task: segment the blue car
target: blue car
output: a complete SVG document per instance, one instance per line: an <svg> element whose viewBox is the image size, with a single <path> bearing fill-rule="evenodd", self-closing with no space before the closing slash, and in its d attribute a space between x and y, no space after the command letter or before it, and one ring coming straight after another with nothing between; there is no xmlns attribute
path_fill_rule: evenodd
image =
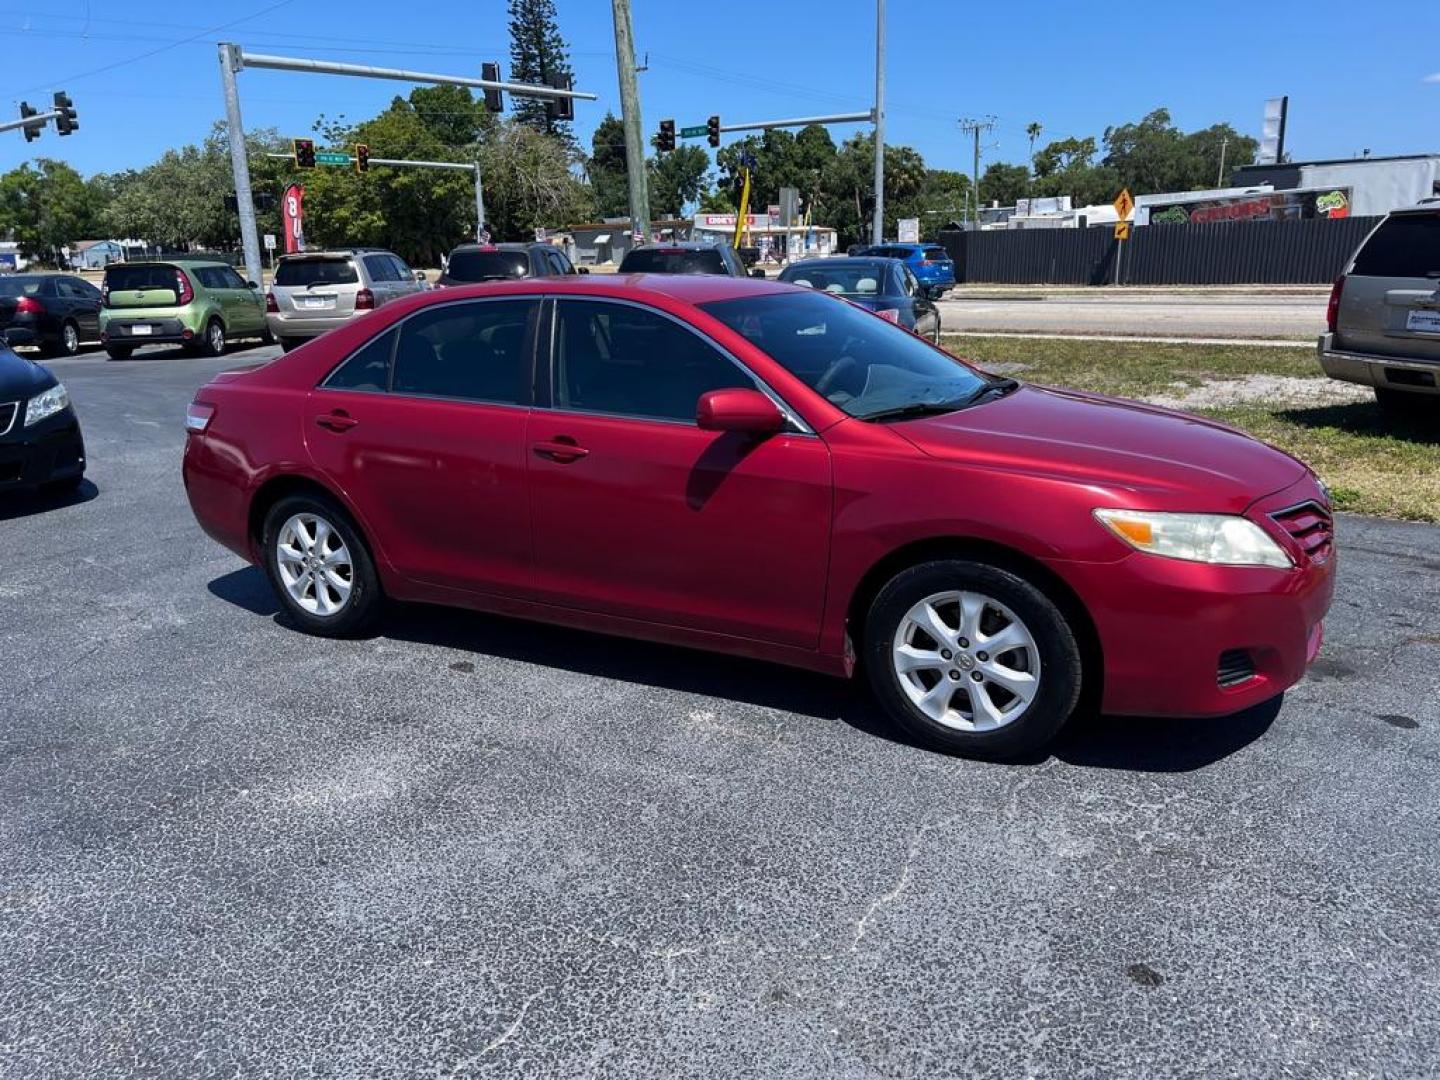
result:
<svg viewBox="0 0 1440 1080"><path fill-rule="evenodd" d="M944 248L934 244L906 243L887 243L880 245L870 245L851 251L852 256L894 258L902 260L921 284L930 287L952 287L956 284L954 264Z"/></svg>

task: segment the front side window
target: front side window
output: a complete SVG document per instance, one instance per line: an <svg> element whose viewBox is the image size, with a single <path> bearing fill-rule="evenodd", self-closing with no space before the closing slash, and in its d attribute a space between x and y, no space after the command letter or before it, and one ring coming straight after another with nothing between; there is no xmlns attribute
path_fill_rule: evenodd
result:
<svg viewBox="0 0 1440 1080"><path fill-rule="evenodd" d="M839 298L812 293L790 292L700 304L701 309L742 335L826 399L853 417L870 418L910 408L957 408L970 403L977 393L994 384L946 353L926 343L912 333Z"/></svg>
<svg viewBox="0 0 1440 1080"><path fill-rule="evenodd" d="M526 347L531 319L539 301L515 299L447 304L423 310L401 324L391 387L397 393L516 405L526 398L530 367Z"/></svg>
<svg viewBox="0 0 1440 1080"><path fill-rule="evenodd" d="M221 287L233 289L243 290L248 288L246 280L240 276L234 268L226 267L218 271L221 282Z"/></svg>
<svg viewBox="0 0 1440 1080"><path fill-rule="evenodd" d="M694 423L699 397L710 390L730 388L757 388L753 379L700 336L659 313L615 303L562 300L559 304L555 335L555 405L561 409Z"/></svg>

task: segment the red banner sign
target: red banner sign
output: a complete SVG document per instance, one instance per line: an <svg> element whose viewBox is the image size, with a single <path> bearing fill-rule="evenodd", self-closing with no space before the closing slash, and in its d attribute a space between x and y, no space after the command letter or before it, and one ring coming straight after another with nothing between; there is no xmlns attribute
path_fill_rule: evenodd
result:
<svg viewBox="0 0 1440 1080"><path fill-rule="evenodd" d="M304 187L298 184L291 184L284 193L282 212L285 241L285 253L290 254L304 251L303 212Z"/></svg>

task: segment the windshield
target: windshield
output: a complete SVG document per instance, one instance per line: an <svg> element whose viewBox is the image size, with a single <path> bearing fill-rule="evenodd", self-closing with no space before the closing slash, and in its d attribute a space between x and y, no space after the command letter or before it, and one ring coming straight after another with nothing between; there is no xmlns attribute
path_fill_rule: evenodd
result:
<svg viewBox="0 0 1440 1080"><path fill-rule="evenodd" d="M518 278L525 277L528 271L528 256L522 251L492 250L462 250L451 253L446 274L451 279L472 282L485 280Z"/></svg>
<svg viewBox="0 0 1440 1080"><path fill-rule="evenodd" d="M723 258L718 250L673 248L669 249L634 249L625 256L619 269L621 273L714 274L726 274Z"/></svg>
<svg viewBox="0 0 1440 1080"><path fill-rule="evenodd" d="M284 287L309 287L315 285L353 284L358 282L356 270L348 257L327 258L282 259L276 269L273 285Z"/></svg>
<svg viewBox="0 0 1440 1080"><path fill-rule="evenodd" d="M0 277L0 297L9 297L32 296L36 295L42 283L42 279L34 278L8 278Z"/></svg>
<svg viewBox="0 0 1440 1080"><path fill-rule="evenodd" d="M819 263L803 264L788 268L781 273L779 280L825 292L857 297L874 297L884 293L885 263L852 263L846 262L827 265Z"/></svg>
<svg viewBox="0 0 1440 1080"><path fill-rule="evenodd" d="M941 411L969 404L980 392L995 384L946 353L930 345L908 331L837 297L796 291L782 295L754 296L699 305L701 309L741 334L810 387L851 416L868 419L908 409Z"/></svg>

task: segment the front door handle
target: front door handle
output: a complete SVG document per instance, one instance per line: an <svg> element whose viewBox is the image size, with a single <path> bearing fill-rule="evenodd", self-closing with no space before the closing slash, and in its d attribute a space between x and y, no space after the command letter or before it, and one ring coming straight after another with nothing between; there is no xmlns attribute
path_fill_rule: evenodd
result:
<svg viewBox="0 0 1440 1080"><path fill-rule="evenodd" d="M350 416L342 410L335 410L330 413L321 415L315 418L317 425L335 432L344 432L357 425L359 421Z"/></svg>
<svg viewBox="0 0 1440 1080"><path fill-rule="evenodd" d="M572 439L560 435L554 439L534 444L533 450L538 456L546 457L559 463L570 463L581 459L588 455L589 451L581 447Z"/></svg>

